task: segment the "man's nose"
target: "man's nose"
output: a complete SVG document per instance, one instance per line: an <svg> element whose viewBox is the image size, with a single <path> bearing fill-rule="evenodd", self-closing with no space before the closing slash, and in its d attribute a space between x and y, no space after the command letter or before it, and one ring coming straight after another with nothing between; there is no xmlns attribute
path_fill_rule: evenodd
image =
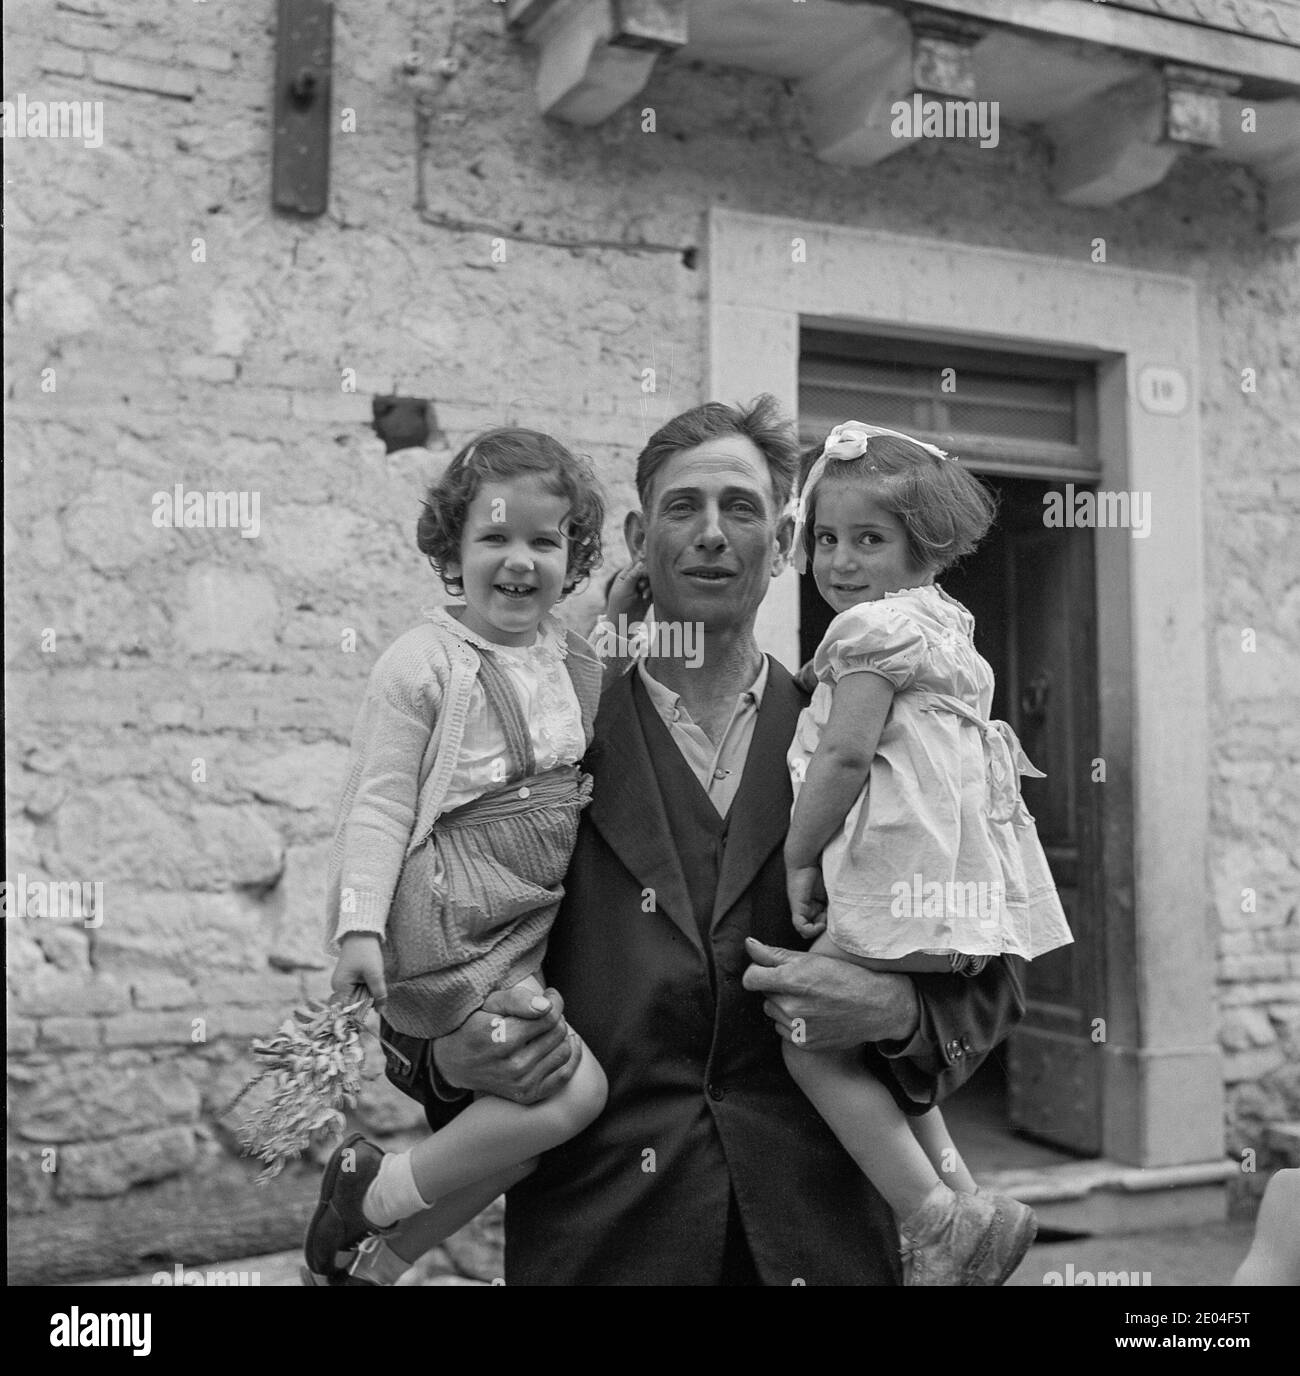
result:
<svg viewBox="0 0 1300 1376"><path fill-rule="evenodd" d="M694 542L697 547L715 550L725 547L727 540L721 525L719 507L711 504L704 507L701 513L700 522L697 528Z"/></svg>

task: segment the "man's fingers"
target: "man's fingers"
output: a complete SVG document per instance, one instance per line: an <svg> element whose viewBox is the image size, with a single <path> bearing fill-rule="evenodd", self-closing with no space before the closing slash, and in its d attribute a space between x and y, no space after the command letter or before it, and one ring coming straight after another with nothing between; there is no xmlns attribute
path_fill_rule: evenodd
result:
<svg viewBox="0 0 1300 1376"><path fill-rule="evenodd" d="M493 991L484 1001L481 1009L485 1012L534 1021L545 1018L556 1011L555 1001L536 993L534 989L526 985L516 985L509 989Z"/></svg>
<svg viewBox="0 0 1300 1376"><path fill-rule="evenodd" d="M791 1026L792 1020L780 1003L772 999L765 999L763 1006L763 1012L767 1016L782 1029L787 1029Z"/></svg>
<svg viewBox="0 0 1300 1376"><path fill-rule="evenodd" d="M559 1090L575 1073L582 1059L583 1043L576 1037L566 1037L564 1046L551 1054L546 1060L547 1070L535 1089L531 1102L542 1102ZM556 1063L551 1069L552 1060Z"/></svg>

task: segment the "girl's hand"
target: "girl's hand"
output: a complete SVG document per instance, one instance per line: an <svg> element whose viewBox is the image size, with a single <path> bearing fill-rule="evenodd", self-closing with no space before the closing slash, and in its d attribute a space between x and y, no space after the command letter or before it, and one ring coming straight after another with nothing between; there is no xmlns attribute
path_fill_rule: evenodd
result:
<svg viewBox="0 0 1300 1376"><path fill-rule="evenodd" d="M353 932L344 936L341 942L342 950L331 978L331 987L335 993L349 1000L356 997L361 990L367 991L377 1008L386 1000L386 987L380 937L375 933Z"/></svg>
<svg viewBox="0 0 1300 1376"><path fill-rule="evenodd" d="M826 894L819 865L787 870L787 889L793 924L801 936L810 939L817 937L826 929Z"/></svg>
<svg viewBox="0 0 1300 1376"><path fill-rule="evenodd" d="M617 574L610 585L605 612L606 617L617 626L621 615L626 616L627 624L645 621L651 604L651 594L644 561L638 559Z"/></svg>

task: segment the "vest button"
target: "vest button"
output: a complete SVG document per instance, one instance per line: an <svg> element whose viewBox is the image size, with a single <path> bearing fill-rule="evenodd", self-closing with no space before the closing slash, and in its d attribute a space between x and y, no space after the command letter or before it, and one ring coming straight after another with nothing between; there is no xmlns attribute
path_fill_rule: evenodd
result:
<svg viewBox="0 0 1300 1376"><path fill-rule="evenodd" d="M721 1087L710 1083L707 1087L708 1096L714 1101L721 1101L725 1096L725 1090Z"/></svg>
<svg viewBox="0 0 1300 1376"><path fill-rule="evenodd" d="M530 789L526 787L521 787L518 791L518 797L522 800L527 799L530 795Z"/></svg>

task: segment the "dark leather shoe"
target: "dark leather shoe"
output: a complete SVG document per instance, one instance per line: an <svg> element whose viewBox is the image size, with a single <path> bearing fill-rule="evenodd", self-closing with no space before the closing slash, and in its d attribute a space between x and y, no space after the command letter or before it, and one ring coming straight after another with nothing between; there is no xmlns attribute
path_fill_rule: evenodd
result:
<svg viewBox="0 0 1300 1376"><path fill-rule="evenodd" d="M365 1218L362 1205L366 1192L376 1176L385 1153L358 1133L350 1135L334 1152L327 1165L321 1186L320 1201L312 1217L304 1241L305 1262L309 1271L332 1284L346 1273L338 1266L338 1254L352 1251L365 1236L382 1231Z"/></svg>

